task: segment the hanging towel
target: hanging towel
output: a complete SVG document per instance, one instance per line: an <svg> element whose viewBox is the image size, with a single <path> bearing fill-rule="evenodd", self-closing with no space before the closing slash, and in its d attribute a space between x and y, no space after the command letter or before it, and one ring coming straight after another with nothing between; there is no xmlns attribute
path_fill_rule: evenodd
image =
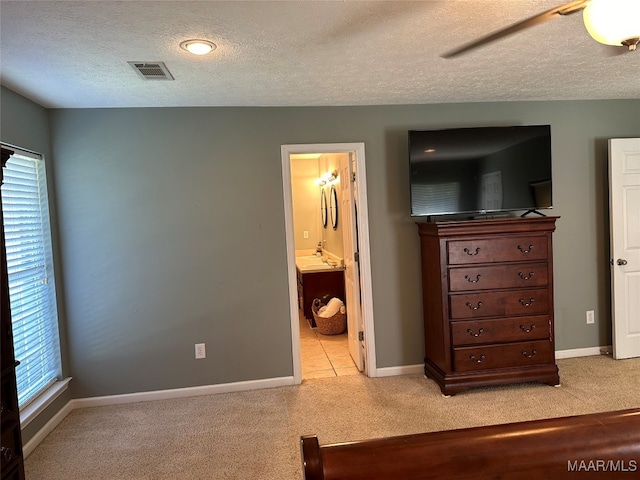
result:
<svg viewBox="0 0 640 480"><path fill-rule="evenodd" d="M324 309L324 307L319 310L318 315L319 316L324 318L328 318L333 316L339 312L344 313L344 304L338 297L333 297L328 303Z"/></svg>

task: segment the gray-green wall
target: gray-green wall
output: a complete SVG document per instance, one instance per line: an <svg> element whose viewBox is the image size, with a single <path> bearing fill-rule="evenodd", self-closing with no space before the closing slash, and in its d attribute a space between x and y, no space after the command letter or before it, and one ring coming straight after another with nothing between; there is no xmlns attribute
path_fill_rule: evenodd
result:
<svg viewBox="0 0 640 480"><path fill-rule="evenodd" d="M551 124L554 167L554 215L561 216L554 239L555 266L556 348L562 350L610 344L607 188L607 138L640 136L640 100L617 101L535 102L354 107L246 108L181 108L54 110L49 113L58 221L62 281L64 285L69 368L74 398L291 376L292 366L280 150L281 144L365 142L377 361L378 368L420 364L423 358L419 245L415 223L409 216L407 148L407 130L502 124ZM194 343L207 344L207 359L194 361ZM596 325L585 325L585 310L596 310Z"/></svg>

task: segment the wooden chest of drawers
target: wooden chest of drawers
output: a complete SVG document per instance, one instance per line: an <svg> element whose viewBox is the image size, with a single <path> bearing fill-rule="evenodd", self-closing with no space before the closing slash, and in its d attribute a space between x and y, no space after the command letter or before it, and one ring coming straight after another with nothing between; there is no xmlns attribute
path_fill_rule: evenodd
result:
<svg viewBox="0 0 640 480"><path fill-rule="evenodd" d="M421 242L425 344L425 374L436 381L445 395L454 394L472 387L508 383L534 381L557 385L559 381L554 345L552 233L555 229L556 217L540 217L418 223Z"/></svg>

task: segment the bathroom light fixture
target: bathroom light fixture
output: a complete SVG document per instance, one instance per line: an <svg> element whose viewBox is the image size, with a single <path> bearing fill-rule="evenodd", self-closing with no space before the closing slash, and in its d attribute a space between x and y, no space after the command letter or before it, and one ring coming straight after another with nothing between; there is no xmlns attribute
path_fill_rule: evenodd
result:
<svg viewBox="0 0 640 480"><path fill-rule="evenodd" d="M338 173L336 169L332 171L327 173L318 178L315 182L317 185L322 186L326 185L327 183L331 183L335 181L338 177Z"/></svg>
<svg viewBox="0 0 640 480"><path fill-rule="evenodd" d="M205 55L211 52L217 48L217 47L214 43L207 40L197 39L190 39L192 40L187 40L180 43L180 48L189 52L196 55Z"/></svg>

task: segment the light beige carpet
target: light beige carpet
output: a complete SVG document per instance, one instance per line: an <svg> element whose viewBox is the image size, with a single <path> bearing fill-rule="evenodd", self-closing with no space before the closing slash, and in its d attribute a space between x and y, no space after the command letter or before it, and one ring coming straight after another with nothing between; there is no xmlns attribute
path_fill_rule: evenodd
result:
<svg viewBox="0 0 640 480"><path fill-rule="evenodd" d="M285 480L302 478L299 445L300 435L317 434L321 444L353 440L615 410L640 406L640 359L616 361L604 356L558 360L562 385L558 388L535 384L523 384L471 390L449 398L443 397L435 383L419 374L371 379L361 376L351 376L309 380L298 386L161 401L74 410L27 458L25 465L28 480L205 479Z"/></svg>

